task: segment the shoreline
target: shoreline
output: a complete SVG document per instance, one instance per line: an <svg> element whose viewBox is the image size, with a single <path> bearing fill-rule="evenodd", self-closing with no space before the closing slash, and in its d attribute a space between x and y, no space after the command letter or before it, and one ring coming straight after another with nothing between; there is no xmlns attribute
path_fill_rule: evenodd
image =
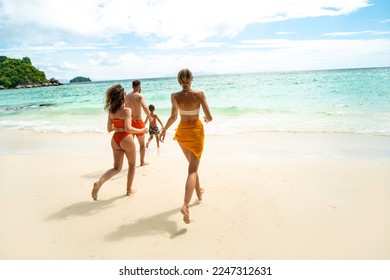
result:
<svg viewBox="0 0 390 280"><path fill-rule="evenodd" d="M9 154L54 153L104 153L111 151L110 144L112 133L91 131L87 132L42 132L29 129L18 129L0 128L0 156ZM212 135L208 134L205 130L206 144L205 148L207 148L207 139L227 139L231 138L248 139L252 139L252 145L256 146L262 142L262 139L269 139L277 140L281 145L281 150L286 150L284 145L290 143L283 138L287 137L310 144L311 140L322 142L327 148L348 147L348 141L353 141L364 149L371 149L371 152L365 152L366 156L386 157L390 159L390 148L387 148L390 141L390 135L367 134L350 132L316 132L280 131L241 132L237 133L221 135L217 134ZM293 140L292 145L305 153L305 148L312 148ZM168 131L167 138L170 142L177 143L172 140L174 135L174 127ZM275 153L278 148L276 144L271 146L267 143L268 147L272 147ZM341 156L340 150L331 152L336 156ZM355 149L355 156L359 157L359 151ZM155 140L152 140L151 145L155 144ZM375 141L373 146L370 142ZM317 148L321 149L320 144ZM162 143L162 149L165 143ZM104 143L101 141L109 141ZM314 147L317 145L310 145Z"/></svg>
<svg viewBox="0 0 390 280"><path fill-rule="evenodd" d="M109 144L111 134L87 133L41 133L0 129L0 202L3 208L0 217L3 229L0 233L0 259L137 259L141 260L154 259L168 260L179 259L214 259L337 260L344 259L359 260L390 259L390 191L388 187L390 162L390 138L385 136L287 133L253 133L249 135L207 136L199 172L201 187L205 187L204 202L198 204L194 193L190 212L191 225L184 224L180 212L187 169L186 161L173 137L174 129L170 130L165 142L158 151L153 140L146 156L149 166L139 167L138 156L134 185L138 190L134 196L125 197L126 167L115 177L101 188L98 202L94 202L90 195L93 182L106 170L112 166L112 156Z"/></svg>

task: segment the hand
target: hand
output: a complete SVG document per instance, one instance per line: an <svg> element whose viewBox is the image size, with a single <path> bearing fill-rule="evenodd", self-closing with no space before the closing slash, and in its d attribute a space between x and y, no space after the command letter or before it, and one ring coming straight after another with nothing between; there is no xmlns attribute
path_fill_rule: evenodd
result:
<svg viewBox="0 0 390 280"><path fill-rule="evenodd" d="M148 131L149 131L147 127L143 127L145 128L141 128L143 129L143 133L148 133Z"/></svg>
<svg viewBox="0 0 390 280"><path fill-rule="evenodd" d="M161 142L164 142L165 137L166 133L164 130L160 133L159 137L159 141Z"/></svg>
<svg viewBox="0 0 390 280"><path fill-rule="evenodd" d="M203 116L205 124L206 123L210 122L209 121L209 119L205 116Z"/></svg>

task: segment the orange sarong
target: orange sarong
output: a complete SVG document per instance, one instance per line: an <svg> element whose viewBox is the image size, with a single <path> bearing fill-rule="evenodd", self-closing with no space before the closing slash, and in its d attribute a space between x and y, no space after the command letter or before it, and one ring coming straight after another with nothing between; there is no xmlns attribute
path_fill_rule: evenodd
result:
<svg viewBox="0 0 390 280"><path fill-rule="evenodd" d="M179 144L187 149L193 153L198 160L200 159L203 151L204 141L204 130L202 122L199 119L195 122L180 122L173 139L178 141Z"/></svg>
<svg viewBox="0 0 390 280"><path fill-rule="evenodd" d="M132 119L132 127L137 128L139 128L140 129L145 127L144 122L143 123L142 119ZM142 136L145 134L143 133L137 133L134 135L138 136Z"/></svg>

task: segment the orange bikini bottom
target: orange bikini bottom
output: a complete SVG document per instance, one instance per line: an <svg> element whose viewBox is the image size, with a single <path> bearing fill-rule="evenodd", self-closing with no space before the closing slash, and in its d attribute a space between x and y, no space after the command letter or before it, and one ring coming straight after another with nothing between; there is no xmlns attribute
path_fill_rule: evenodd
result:
<svg viewBox="0 0 390 280"><path fill-rule="evenodd" d="M128 135L131 135L131 133L127 132L115 132L113 135L113 139L118 145L119 147L120 145L120 143L123 139L124 138Z"/></svg>

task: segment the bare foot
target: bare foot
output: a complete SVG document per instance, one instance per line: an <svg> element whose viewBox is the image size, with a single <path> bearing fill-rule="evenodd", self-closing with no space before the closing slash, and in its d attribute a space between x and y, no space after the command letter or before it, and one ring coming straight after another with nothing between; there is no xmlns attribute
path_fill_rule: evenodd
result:
<svg viewBox="0 0 390 280"><path fill-rule="evenodd" d="M127 189L127 191L126 196L130 196L136 192L137 192L137 189L131 188L129 189Z"/></svg>
<svg viewBox="0 0 390 280"><path fill-rule="evenodd" d="M144 162L139 165L141 166L145 166L149 164L150 163Z"/></svg>
<svg viewBox="0 0 390 280"><path fill-rule="evenodd" d="M183 215L183 221L187 224L191 223L190 222L189 215L189 210L188 206L183 206L181 210L181 212Z"/></svg>
<svg viewBox="0 0 390 280"><path fill-rule="evenodd" d="M93 189L91 195L94 200L97 201L97 197L99 189L100 189L100 185L99 182L95 182L93 185Z"/></svg>
<svg viewBox="0 0 390 280"><path fill-rule="evenodd" d="M200 203L202 201L202 197L204 192L204 188L200 188L200 192L198 193L197 191L197 196Z"/></svg>

